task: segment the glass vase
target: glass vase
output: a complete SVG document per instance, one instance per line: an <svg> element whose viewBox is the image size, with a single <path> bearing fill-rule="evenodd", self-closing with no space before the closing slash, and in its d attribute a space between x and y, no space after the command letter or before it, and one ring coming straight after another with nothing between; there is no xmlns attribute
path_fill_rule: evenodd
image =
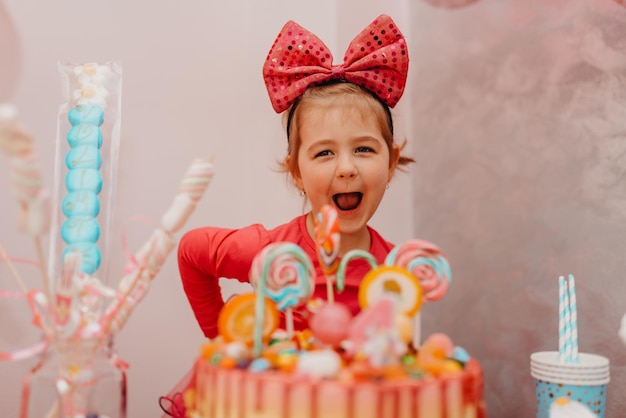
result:
<svg viewBox="0 0 626 418"><path fill-rule="evenodd" d="M114 354L112 337L104 340L98 339L62 339L52 342L43 354L40 361L26 376L23 387L21 418L126 418L126 378L125 373L126 365Z"/></svg>

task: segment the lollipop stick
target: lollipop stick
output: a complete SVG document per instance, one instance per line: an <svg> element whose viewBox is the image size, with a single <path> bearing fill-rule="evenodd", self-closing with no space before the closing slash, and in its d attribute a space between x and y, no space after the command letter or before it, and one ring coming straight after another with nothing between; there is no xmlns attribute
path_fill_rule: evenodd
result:
<svg viewBox="0 0 626 418"><path fill-rule="evenodd" d="M294 331L294 327L293 312L291 308L287 308L285 311L285 317L287 330L287 335L289 339L291 339L293 335Z"/></svg>
<svg viewBox="0 0 626 418"><path fill-rule="evenodd" d="M327 299L328 303L334 303L334 288L333 290L334 284L334 275L326 275L327 293Z"/></svg>
<svg viewBox="0 0 626 418"><path fill-rule="evenodd" d="M419 348L421 344L421 312L417 312L413 317L413 335L412 344L415 349Z"/></svg>

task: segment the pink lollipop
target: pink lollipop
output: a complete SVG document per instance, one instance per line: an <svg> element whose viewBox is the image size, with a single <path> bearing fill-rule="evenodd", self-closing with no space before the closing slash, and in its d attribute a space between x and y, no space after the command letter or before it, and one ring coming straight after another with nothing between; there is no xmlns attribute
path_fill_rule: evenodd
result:
<svg viewBox="0 0 626 418"><path fill-rule="evenodd" d="M283 311L289 308L297 306L307 301L313 295L315 272L311 261L305 252L298 245L287 242L276 242L268 245L254 258L250 272L250 282L257 289L264 286L267 296L275 302L279 310Z"/></svg>
<svg viewBox="0 0 626 418"><path fill-rule="evenodd" d="M293 336L293 320L291 308L309 300L313 294L315 273L311 260L301 247L293 243L285 242L279 242L270 244L257 254L252 263L250 274L250 282L256 289L254 341L254 351L256 356L261 352L262 344L262 330L264 322L264 299L266 295L276 303L278 310L285 311L287 331L289 337Z"/></svg>
<svg viewBox="0 0 626 418"><path fill-rule="evenodd" d="M385 260L385 265L393 265L404 268L412 273L419 281L422 287L424 301L434 301L439 299L445 295L449 287L451 279L451 271L447 260L439 248L435 245L427 241L421 240L409 240L395 247L387 256Z"/></svg>
<svg viewBox="0 0 626 418"><path fill-rule="evenodd" d="M334 300L334 296L332 286L333 278L339 266L339 260L340 236L338 214L335 208L329 205L324 205L314 220L314 237L316 246L316 250L321 267L326 277L327 285L327 300L332 303Z"/></svg>

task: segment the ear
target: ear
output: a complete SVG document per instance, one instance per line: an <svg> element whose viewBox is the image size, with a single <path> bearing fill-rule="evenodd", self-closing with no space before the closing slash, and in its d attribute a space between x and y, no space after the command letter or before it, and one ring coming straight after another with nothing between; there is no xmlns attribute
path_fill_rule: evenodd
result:
<svg viewBox="0 0 626 418"><path fill-rule="evenodd" d="M291 156L287 155L284 160L285 167L287 167L294 181L294 183L299 190L303 190L304 189L301 176L299 171L296 166L296 168L292 170L290 165L291 161Z"/></svg>
<svg viewBox="0 0 626 418"><path fill-rule="evenodd" d="M390 161L388 175L388 181L389 183L392 179L398 164L400 157L400 149L398 145L397 144L393 144L392 151L390 157Z"/></svg>

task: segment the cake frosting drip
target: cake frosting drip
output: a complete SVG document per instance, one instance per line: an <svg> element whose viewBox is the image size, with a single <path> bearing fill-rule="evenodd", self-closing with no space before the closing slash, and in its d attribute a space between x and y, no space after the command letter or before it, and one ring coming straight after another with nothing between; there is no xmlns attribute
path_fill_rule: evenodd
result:
<svg viewBox="0 0 626 418"><path fill-rule="evenodd" d="M253 374L241 369L226 369L217 367L200 358L197 365L198 381L195 391L204 395L197 398L195 410L188 416L207 418L235 417L242 418L257 418L261 417L284 418L302 417L323 418L405 417L412 418L485 417L482 403L482 372L476 360L471 360L460 374L409 380L365 381L357 385L339 380L327 379L309 379L296 375L288 375L276 371Z"/></svg>

